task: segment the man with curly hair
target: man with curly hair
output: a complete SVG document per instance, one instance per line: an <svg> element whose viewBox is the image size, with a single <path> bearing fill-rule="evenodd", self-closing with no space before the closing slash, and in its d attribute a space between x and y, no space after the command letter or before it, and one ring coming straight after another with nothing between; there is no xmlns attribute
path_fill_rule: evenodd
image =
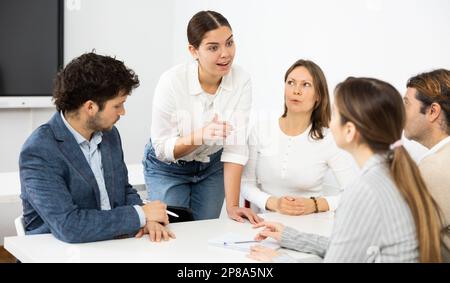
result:
<svg viewBox="0 0 450 283"><path fill-rule="evenodd" d="M144 205L138 194L129 183L119 133L114 125L125 112L124 104L128 96L139 84L138 76L120 61L113 58L92 53L86 53L73 60L62 70L56 76L53 98L57 111L49 121L36 129L23 145L19 160L24 222L26 234L52 233L55 237L65 242L76 243L106 240L135 235L139 237L149 232L153 241L168 240L175 235L164 226L168 223L165 204L158 201L152 202Z"/></svg>

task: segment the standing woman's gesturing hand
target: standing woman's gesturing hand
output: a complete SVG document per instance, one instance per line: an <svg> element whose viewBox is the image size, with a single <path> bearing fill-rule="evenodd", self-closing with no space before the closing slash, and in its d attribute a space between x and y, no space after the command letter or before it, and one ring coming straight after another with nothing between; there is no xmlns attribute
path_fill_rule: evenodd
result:
<svg viewBox="0 0 450 283"><path fill-rule="evenodd" d="M216 113L212 121L205 126L205 127L201 129L202 143L202 144L206 144L209 145L213 144L217 141L225 140L230 133L233 129L233 128L228 122L224 121L220 121L218 120L218 116Z"/></svg>

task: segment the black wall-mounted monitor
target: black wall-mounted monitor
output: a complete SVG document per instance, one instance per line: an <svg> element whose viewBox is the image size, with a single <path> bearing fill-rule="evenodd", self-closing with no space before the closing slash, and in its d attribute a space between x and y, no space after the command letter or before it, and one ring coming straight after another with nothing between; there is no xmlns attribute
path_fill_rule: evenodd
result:
<svg viewBox="0 0 450 283"><path fill-rule="evenodd" d="M64 40L63 36L64 24L64 0L0 0L0 97L15 97L20 96L25 97L46 96L52 96L53 81L57 72L63 65L63 46Z"/></svg>

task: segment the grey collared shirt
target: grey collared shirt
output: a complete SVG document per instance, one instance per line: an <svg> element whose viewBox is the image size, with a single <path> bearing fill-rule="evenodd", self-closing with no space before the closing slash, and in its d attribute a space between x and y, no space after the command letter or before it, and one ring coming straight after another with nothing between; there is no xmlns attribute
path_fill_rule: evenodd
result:
<svg viewBox="0 0 450 283"><path fill-rule="evenodd" d="M64 123L68 129L72 134L76 140L88 163L94 175L99 189L100 197L100 202L101 210L110 210L111 207L108 194L106 188L104 177L101 152L99 149L99 144L101 143L103 134L102 132L95 132L90 141L87 140L70 125L66 120L62 112L60 112L61 117ZM145 226L145 215L142 208L136 204L134 207L139 216L141 227Z"/></svg>
<svg viewBox="0 0 450 283"><path fill-rule="evenodd" d="M390 174L388 166L383 155L375 155L366 162L361 171L361 175L345 189L340 203L337 209L332 234L330 238L319 235L302 232L289 227L284 228L281 238L281 246L308 253L315 254L322 258L324 262L417 262L419 258L419 252L414 219L410 208L396 186ZM273 259L278 262L286 261L288 262L297 261L284 253Z"/></svg>

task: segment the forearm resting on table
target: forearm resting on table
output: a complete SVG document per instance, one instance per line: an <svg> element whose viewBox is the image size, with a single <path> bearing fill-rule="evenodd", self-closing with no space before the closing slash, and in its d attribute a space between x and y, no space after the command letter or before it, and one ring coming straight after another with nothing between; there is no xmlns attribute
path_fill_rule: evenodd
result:
<svg viewBox="0 0 450 283"><path fill-rule="evenodd" d="M243 169L243 165L238 164L229 162L224 162L224 183L225 191L226 205L227 209L233 207L238 207L239 205L240 186L241 182L241 177Z"/></svg>
<svg viewBox="0 0 450 283"><path fill-rule="evenodd" d="M266 209L272 211L277 211L279 208L279 198L272 196L267 200L266 205ZM317 199L318 211L321 212L329 211L330 208L329 207L327 200L324 198L319 198ZM308 200L308 201L312 203L313 201L312 199Z"/></svg>
<svg viewBox="0 0 450 283"><path fill-rule="evenodd" d="M322 212L329 211L329 206L327 200L324 198L319 198L318 200L317 198L317 203L319 212Z"/></svg>

